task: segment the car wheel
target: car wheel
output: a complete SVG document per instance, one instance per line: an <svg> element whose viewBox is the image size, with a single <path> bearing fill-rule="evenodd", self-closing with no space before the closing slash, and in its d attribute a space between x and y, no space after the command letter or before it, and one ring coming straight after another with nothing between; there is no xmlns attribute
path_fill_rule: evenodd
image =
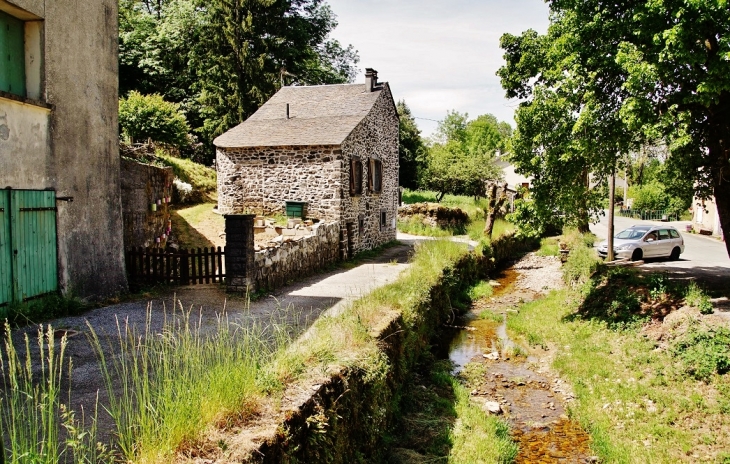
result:
<svg viewBox="0 0 730 464"><path fill-rule="evenodd" d="M670 256L670 260L675 261L679 259L681 251L679 247L675 247L672 251Z"/></svg>
<svg viewBox="0 0 730 464"><path fill-rule="evenodd" d="M643 256L643 251L640 249L636 249L632 254L631 260L634 261L638 261L642 260Z"/></svg>

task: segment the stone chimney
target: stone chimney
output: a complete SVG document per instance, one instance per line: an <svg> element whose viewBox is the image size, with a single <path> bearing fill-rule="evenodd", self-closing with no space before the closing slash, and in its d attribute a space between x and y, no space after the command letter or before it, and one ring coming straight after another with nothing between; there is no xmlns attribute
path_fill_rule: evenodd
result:
<svg viewBox="0 0 730 464"><path fill-rule="evenodd" d="M366 68L365 80L366 88L366 92L372 92L379 89L378 78L378 72L371 68Z"/></svg>

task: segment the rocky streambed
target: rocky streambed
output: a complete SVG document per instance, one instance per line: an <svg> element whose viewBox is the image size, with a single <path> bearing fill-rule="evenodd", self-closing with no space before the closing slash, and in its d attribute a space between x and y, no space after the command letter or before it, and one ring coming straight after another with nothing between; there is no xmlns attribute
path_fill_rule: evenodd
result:
<svg viewBox="0 0 730 464"><path fill-rule="evenodd" d="M520 445L515 463L584 463L597 461L589 447L590 438L582 428L568 417L567 408L573 397L570 387L548 369L549 357L537 357L510 339L506 330L506 317L510 311L516 311L520 304L541 298L547 291L562 287L560 260L556 257L543 257L530 253L507 268L491 282L494 292L492 296L475 302L466 317L465 327L452 342L449 356L455 367L455 374L468 378L473 402L491 414L499 414L510 424L514 440Z"/></svg>

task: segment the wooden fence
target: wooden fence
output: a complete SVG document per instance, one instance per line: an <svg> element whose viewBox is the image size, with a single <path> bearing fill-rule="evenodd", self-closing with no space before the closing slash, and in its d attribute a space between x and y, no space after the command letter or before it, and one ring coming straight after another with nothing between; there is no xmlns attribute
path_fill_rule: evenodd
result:
<svg viewBox="0 0 730 464"><path fill-rule="evenodd" d="M223 283L225 276L224 262L225 250L213 247L209 248L172 251L139 247L127 250L125 254L128 277L131 283L139 284L150 283L170 283L180 285L186 285L210 283Z"/></svg>

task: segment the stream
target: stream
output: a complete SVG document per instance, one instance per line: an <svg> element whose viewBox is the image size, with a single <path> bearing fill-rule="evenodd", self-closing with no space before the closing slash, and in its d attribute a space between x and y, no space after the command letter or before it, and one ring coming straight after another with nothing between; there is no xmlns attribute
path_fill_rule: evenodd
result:
<svg viewBox="0 0 730 464"><path fill-rule="evenodd" d="M598 462L589 447L590 437L577 423L569 419L566 412L566 406L573 398L571 391L560 379L552 377L547 368L548 361L531 355L525 356L528 351L509 338L506 328L506 315L511 311L516 311L520 304L540 298L542 294L518 285L523 273L535 271L531 266L522 271L512 267L503 271L497 280L491 282L494 291L492 296L475 302L462 323L465 327L456 334L450 346L449 357L455 367L453 373L457 376L468 363L480 363L484 365L486 374L480 377L471 393L472 399L486 410L502 415L511 427L514 439L519 443L520 450L515 462L520 463L577 463Z"/></svg>

